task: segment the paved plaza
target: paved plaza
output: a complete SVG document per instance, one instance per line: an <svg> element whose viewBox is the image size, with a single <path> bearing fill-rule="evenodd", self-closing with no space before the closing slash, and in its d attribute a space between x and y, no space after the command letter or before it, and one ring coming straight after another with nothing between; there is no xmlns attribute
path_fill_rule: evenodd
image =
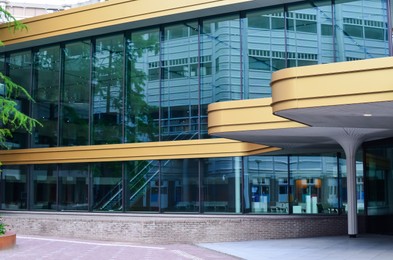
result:
<svg viewBox="0 0 393 260"><path fill-rule="evenodd" d="M277 260L393 260L393 236L367 235L360 235L356 238L350 238L347 236L289 239L267 240L241 242L221 243L203 244L202 246L216 250L234 256L249 260L268 260L272 259Z"/></svg>
<svg viewBox="0 0 393 260"><path fill-rule="evenodd" d="M0 260L9 259L16 260L23 259L34 260L38 259L59 260L105 260L144 259L177 260L190 259L194 260L211 259L239 259L235 257L231 257L219 252L194 245L184 244L156 245L142 245L126 243L76 240L71 239L17 235L17 245L12 249L0 251Z"/></svg>
<svg viewBox="0 0 393 260"><path fill-rule="evenodd" d="M180 260L225 259L229 260L234 259L260 260L279 259L289 260L294 259L332 259L339 260L343 259L370 260L393 260L393 236L367 235L361 235L357 238L348 238L347 236L292 239L266 240L237 242L213 243L205 243L197 245L185 244L153 245L143 245L114 242L92 241L59 238L18 235L16 248L0 251L0 259L10 259L14 260L23 259L35 260L39 259L72 260L76 259L85 260L110 260L114 259L121 260L125 259Z"/></svg>

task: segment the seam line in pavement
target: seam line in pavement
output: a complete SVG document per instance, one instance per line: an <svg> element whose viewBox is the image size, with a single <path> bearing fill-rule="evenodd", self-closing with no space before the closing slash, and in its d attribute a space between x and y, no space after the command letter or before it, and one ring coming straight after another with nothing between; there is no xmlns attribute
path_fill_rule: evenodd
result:
<svg viewBox="0 0 393 260"><path fill-rule="evenodd" d="M78 244L95 245L105 246L118 247L124 247L137 248L152 249L161 250L166 249L162 247L144 246L133 245L121 244L117 244L99 243L93 242L75 241L59 239L42 238L25 236L19 236L18 234L17 239L26 239L39 240L48 241L59 242L74 243Z"/></svg>
<svg viewBox="0 0 393 260"><path fill-rule="evenodd" d="M192 255L183 251L179 250L170 250L174 253L180 256L182 256L189 259L198 260L203 260L203 259Z"/></svg>

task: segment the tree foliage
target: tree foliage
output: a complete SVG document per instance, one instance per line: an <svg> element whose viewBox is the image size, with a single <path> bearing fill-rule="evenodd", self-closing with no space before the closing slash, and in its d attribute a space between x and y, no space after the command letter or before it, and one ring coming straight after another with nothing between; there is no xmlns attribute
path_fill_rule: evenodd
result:
<svg viewBox="0 0 393 260"><path fill-rule="evenodd" d="M15 100L19 97L24 97L33 102L32 98L26 89L12 81L9 77L0 72L0 146L7 149L7 139L12 137L12 133L16 130L21 128L31 133L34 127L41 124L36 120L21 112L18 107L18 104ZM8 29L14 32L18 30L22 30L27 29L26 25L15 19L13 15L6 10L0 7L0 16L3 21L8 23ZM0 44L3 45L3 43L0 39Z"/></svg>
<svg viewBox="0 0 393 260"><path fill-rule="evenodd" d="M13 33L20 30L27 30L27 26L21 22L16 19L12 14L0 6L0 21L5 22L3 23L8 23L8 27L9 31L12 31ZM2 41L0 40L0 45L4 45Z"/></svg>

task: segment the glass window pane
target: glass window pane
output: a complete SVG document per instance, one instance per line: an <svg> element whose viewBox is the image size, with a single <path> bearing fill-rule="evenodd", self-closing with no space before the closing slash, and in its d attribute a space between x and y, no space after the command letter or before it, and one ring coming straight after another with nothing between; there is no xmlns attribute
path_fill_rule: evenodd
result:
<svg viewBox="0 0 393 260"><path fill-rule="evenodd" d="M32 196L30 197L32 210L57 210L57 169L56 165L34 165L33 170L31 176L31 184Z"/></svg>
<svg viewBox="0 0 393 260"><path fill-rule="evenodd" d="M125 141L130 143L133 142L142 142L157 141L158 137L159 111L158 113L160 88L159 75L159 62L160 58L159 45L159 33L158 29L152 29L134 32L127 41L126 56L127 75L125 113Z"/></svg>
<svg viewBox="0 0 393 260"><path fill-rule="evenodd" d="M364 178L365 190L363 186L363 176L357 172L357 177L356 181L357 187L357 203L358 213L368 212L367 223L368 231L370 232L382 234L391 234L393 230L392 222L393 202L393 191L392 187L393 179L393 145L392 140L389 139L366 144L364 149L365 155L365 171ZM364 196L367 198L366 211L364 211Z"/></svg>
<svg viewBox="0 0 393 260"><path fill-rule="evenodd" d="M198 32L198 24L194 21L180 24L164 27L164 40L162 43L162 72L161 111L161 140L186 140L198 138L198 114L192 114L194 108L197 110L199 98L198 87L199 82L198 77L198 34L193 32ZM176 32L182 32L181 37L171 37ZM209 73L210 68L208 64L204 69L205 74ZM209 58L203 60L204 64L209 63Z"/></svg>
<svg viewBox="0 0 393 260"><path fill-rule="evenodd" d="M333 42L332 36L327 33L332 26L332 20L331 1L312 1L312 3L298 5L294 5L288 8L288 26L287 37L288 51L287 55L289 67L311 65L321 63L329 63L334 61Z"/></svg>
<svg viewBox="0 0 393 260"><path fill-rule="evenodd" d="M335 27L337 39L336 43L336 56L338 61L348 61L389 56L387 10L387 5L386 0L361 0L353 1L337 0L335 6Z"/></svg>
<svg viewBox="0 0 393 260"><path fill-rule="evenodd" d="M337 157L332 155L333 156L290 156L290 169L294 184L294 190L293 213L296 214L338 214L340 210L339 195L338 189L339 179L337 163Z"/></svg>
<svg viewBox="0 0 393 260"><path fill-rule="evenodd" d="M159 212L159 199L161 186L159 181L160 165L160 161L135 161L133 162L129 162L125 164L126 187L125 192L125 203L127 211L142 211Z"/></svg>
<svg viewBox="0 0 393 260"><path fill-rule="evenodd" d="M216 102L242 99L242 85L241 70L242 66L241 59L240 18L237 16L224 16L219 18L203 20L203 27L201 33L201 44L200 55L209 63L211 63L211 74L205 75L201 74L200 80L201 96L201 134L203 138L208 138L207 131L207 105Z"/></svg>
<svg viewBox="0 0 393 260"><path fill-rule="evenodd" d="M98 39L95 44L93 78L93 112L92 135L92 144L99 144L122 143L122 124L123 102L123 43L123 35L117 35Z"/></svg>
<svg viewBox="0 0 393 260"><path fill-rule="evenodd" d="M90 53L91 45L89 41L81 41L73 43L66 44L63 50L64 52L64 72L63 91L61 109L62 120L61 123L61 146L88 145L89 104L90 98Z"/></svg>
<svg viewBox="0 0 393 260"><path fill-rule="evenodd" d="M31 85L30 81L32 62L31 51L25 51L23 52L13 53L10 55L8 64L9 70L9 75L13 82L25 88L27 91L31 92ZM6 144L11 148L27 148L28 144L28 133L21 128L15 130L12 137ZM22 112L28 115L30 114L29 107L29 101L22 95L15 98L17 104L17 108Z"/></svg>
<svg viewBox="0 0 393 260"><path fill-rule="evenodd" d="M59 89L60 69L60 46L54 46L52 47L42 48L34 53L34 74L33 97L35 101L33 104L33 118L38 119L43 125L43 127L36 127L34 130L34 134L32 140L32 147L50 147L57 146L58 130L58 104L60 87Z"/></svg>
<svg viewBox="0 0 393 260"><path fill-rule="evenodd" d="M203 175L203 211L213 213L241 213L241 180L242 182L241 173L241 157L234 157L232 158L224 158L204 159L201 168L201 172Z"/></svg>
<svg viewBox="0 0 393 260"><path fill-rule="evenodd" d="M384 153L385 148L381 148L377 149L376 148L372 149L368 149L367 160L367 180L368 194L367 192L368 200L368 215L379 215L386 214L386 208L390 206L388 186L389 181L392 179L391 174L391 164L388 159ZM357 184L360 180L360 177L357 178Z"/></svg>
<svg viewBox="0 0 393 260"><path fill-rule="evenodd" d="M247 165L245 173L245 181L248 185L245 191L245 196L246 204L245 206L246 212L256 213L289 214L290 193L293 185L292 181L288 181L288 156L252 156L246 158Z"/></svg>
<svg viewBox="0 0 393 260"><path fill-rule="evenodd" d="M66 210L73 210L71 211L80 210L84 211L88 210L88 168L87 164L65 164L60 166L59 175L59 210L65 211Z"/></svg>
<svg viewBox="0 0 393 260"><path fill-rule="evenodd" d="M167 212L199 212L199 178L198 169L199 159L185 159L183 160L173 160L163 161L163 164L161 174L161 210Z"/></svg>
<svg viewBox="0 0 393 260"><path fill-rule="evenodd" d="M93 210L100 211L118 211L122 210L123 185L122 184L122 162L115 162L113 163L97 163L92 165L93 181Z"/></svg>
<svg viewBox="0 0 393 260"><path fill-rule="evenodd" d="M285 67L285 50L284 27L277 26L278 21L282 21L284 25L284 12L283 8L278 8L248 13L246 21L247 27L247 45L248 49L246 55L245 55L248 60L248 68L245 72L245 80L249 82L245 86L245 98L252 98L271 97L271 92L270 83L272 72L281 69ZM277 25L273 26L274 22Z"/></svg>
<svg viewBox="0 0 393 260"><path fill-rule="evenodd" d="M1 209L10 210L14 210L27 209L27 166L3 166L2 171L0 175L1 179L1 189L0 187L1 195Z"/></svg>
<svg viewBox="0 0 393 260"><path fill-rule="evenodd" d="M0 54L0 72L4 74L5 73L5 69L6 63L5 56L4 54Z"/></svg>
<svg viewBox="0 0 393 260"><path fill-rule="evenodd" d="M386 30L382 29L384 28L369 27L365 27L365 38L379 40L384 40L386 36Z"/></svg>

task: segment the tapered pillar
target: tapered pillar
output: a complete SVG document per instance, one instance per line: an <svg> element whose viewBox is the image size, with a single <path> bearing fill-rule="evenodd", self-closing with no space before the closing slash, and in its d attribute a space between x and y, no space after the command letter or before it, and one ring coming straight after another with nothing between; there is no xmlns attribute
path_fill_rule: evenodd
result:
<svg viewBox="0 0 393 260"><path fill-rule="evenodd" d="M348 229L348 233L349 237L356 237L358 233L357 214L357 202L356 179L356 153L363 140L363 136L355 132L349 131L346 129L344 130L345 134L343 135L337 136L334 138L342 147L345 153L346 158L347 178L347 207Z"/></svg>

